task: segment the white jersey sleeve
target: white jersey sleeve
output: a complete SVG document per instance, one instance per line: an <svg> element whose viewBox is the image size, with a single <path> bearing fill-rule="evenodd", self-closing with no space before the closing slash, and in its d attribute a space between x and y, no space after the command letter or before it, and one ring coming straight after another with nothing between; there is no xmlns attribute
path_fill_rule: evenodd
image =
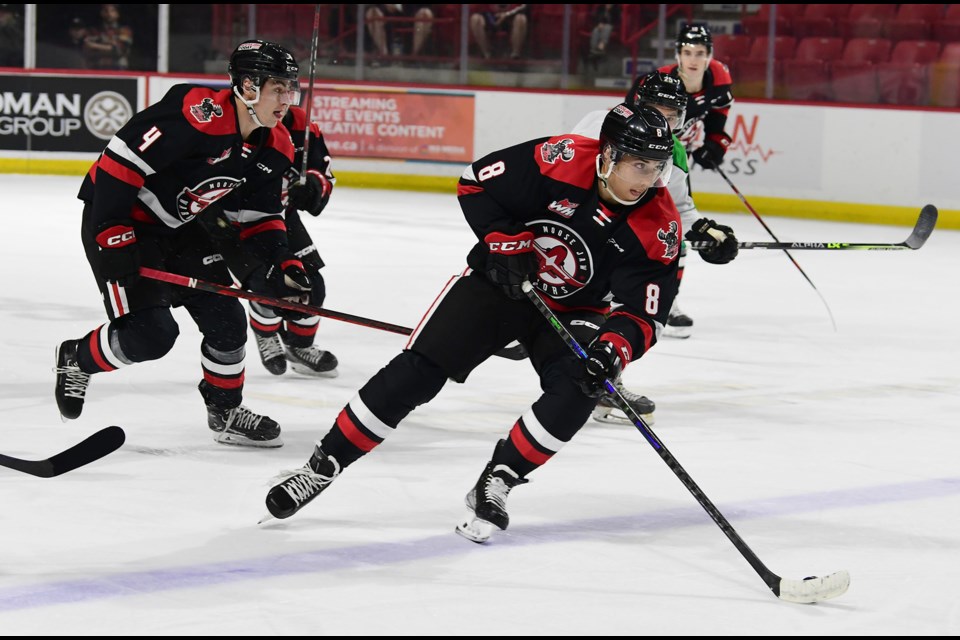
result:
<svg viewBox="0 0 960 640"><path fill-rule="evenodd" d="M599 139L601 127L604 119L610 110L597 110L588 113L575 125L571 133L576 134L595 139Z"/></svg>

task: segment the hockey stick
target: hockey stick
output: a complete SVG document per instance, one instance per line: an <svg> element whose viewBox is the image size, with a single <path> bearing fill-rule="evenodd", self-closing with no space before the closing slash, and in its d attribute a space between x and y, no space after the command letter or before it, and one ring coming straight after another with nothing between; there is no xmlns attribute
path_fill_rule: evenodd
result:
<svg viewBox="0 0 960 640"><path fill-rule="evenodd" d="M34 461L21 459L0 454L0 465L18 471L42 478L51 478L68 472L97 460L109 454L119 448L125 442L125 433L119 426L109 426L95 433L79 443L47 459Z"/></svg>
<svg viewBox="0 0 960 640"><path fill-rule="evenodd" d="M605 380L604 385L618 408L628 416L658 454L686 487L777 597L783 600L799 603L811 603L843 595L849 586L850 578L848 571L839 571L823 577L809 577L802 580L784 579L769 570L744 541L639 415L632 408L610 380ZM582 359L587 359L586 353L537 293L529 282L524 282L523 289L525 293L569 347Z"/></svg>
<svg viewBox="0 0 960 640"><path fill-rule="evenodd" d="M304 140L302 150L302 156L299 180L299 185L304 185L306 181L310 134L310 126L312 119L312 97L316 66L316 59L318 46L320 15L320 4L316 4L315 9L310 56L311 60L305 105L306 117L306 128L304 134Z"/></svg>
<svg viewBox="0 0 960 640"><path fill-rule="evenodd" d="M713 167L727 183L745 206L754 216L773 239L778 244L780 241L764 221L759 214L751 205L718 165ZM829 315L834 331L837 331L837 326L831 310L826 300L817 287L786 248L783 248L784 253L790 260L810 285L815 291L822 301Z"/></svg>
<svg viewBox="0 0 960 640"><path fill-rule="evenodd" d="M408 336L414 332L411 328L335 311L312 305L308 305L290 301L280 298L254 293L246 290L201 280L146 267L140 267L140 276L176 285L231 297L253 301L265 305L333 319ZM526 358L526 351L506 347L495 354L506 359L519 360Z"/></svg>
<svg viewBox="0 0 960 640"><path fill-rule="evenodd" d="M938 218L938 209L933 205L929 204L923 207L911 233L905 241L898 243L861 243L839 242L742 242L738 244L740 249L784 249L817 250L917 250L923 246L932 233ZM695 250L702 250L715 246L715 242L691 242L690 247Z"/></svg>

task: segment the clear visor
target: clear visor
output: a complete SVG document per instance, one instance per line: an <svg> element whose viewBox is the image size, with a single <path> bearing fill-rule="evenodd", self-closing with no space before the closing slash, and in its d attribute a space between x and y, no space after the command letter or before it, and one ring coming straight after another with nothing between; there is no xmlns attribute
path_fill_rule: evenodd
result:
<svg viewBox="0 0 960 640"><path fill-rule="evenodd" d="M669 126L672 131L676 131L680 124L681 114L679 109L663 105L649 105L652 106L663 115Z"/></svg>
<svg viewBox="0 0 960 640"><path fill-rule="evenodd" d="M656 187L667 187L671 173L672 160L657 160L639 157L627 154L623 154L614 164L613 171L618 177L630 185L642 185Z"/></svg>
<svg viewBox="0 0 960 640"><path fill-rule="evenodd" d="M300 81L270 77L266 77L262 82L260 86L260 100L274 100L283 104L299 105L301 93L299 82Z"/></svg>

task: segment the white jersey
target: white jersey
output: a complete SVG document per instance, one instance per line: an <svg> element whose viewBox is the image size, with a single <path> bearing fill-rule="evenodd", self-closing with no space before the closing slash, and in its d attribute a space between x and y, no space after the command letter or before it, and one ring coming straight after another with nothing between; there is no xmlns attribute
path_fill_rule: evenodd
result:
<svg viewBox="0 0 960 640"><path fill-rule="evenodd" d="M703 216L699 213L691 197L688 180L688 164L686 150L674 135L674 164L667 188L681 216L681 221L684 229L690 229L695 221ZM601 126L609 110L598 110L587 113L574 127L571 133L577 134L599 140Z"/></svg>

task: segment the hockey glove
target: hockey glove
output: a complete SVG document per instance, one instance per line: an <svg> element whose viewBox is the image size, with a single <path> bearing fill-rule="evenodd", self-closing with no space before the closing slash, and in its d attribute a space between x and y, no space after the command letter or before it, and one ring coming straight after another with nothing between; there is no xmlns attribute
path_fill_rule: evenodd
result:
<svg viewBox="0 0 960 640"><path fill-rule="evenodd" d="M533 247L534 237L533 232L525 231L515 235L493 232L486 235L484 239L487 245L488 253L486 261L485 274L492 283L499 285L508 297L515 300L525 299L526 296L521 287L524 281L535 277L539 269L539 261Z"/></svg>
<svg viewBox="0 0 960 640"><path fill-rule="evenodd" d="M700 251L701 258L709 263L716 264L726 264L737 257L739 249L737 240L732 229L725 225L719 225L711 219L701 218L694 223L692 227L685 235L686 240L693 242L716 242L715 246Z"/></svg>
<svg viewBox="0 0 960 640"><path fill-rule="evenodd" d="M716 168L723 163L724 156L730 144L731 140L726 134L716 134L710 136L704 141L703 145L692 153L694 161L704 168L712 170Z"/></svg>
<svg viewBox="0 0 960 640"><path fill-rule="evenodd" d="M99 253L99 271L101 276L109 282L114 282L124 287L132 286L139 278L139 270L141 263L139 248L137 244L134 228L127 224L112 222L107 222L100 226L95 239L100 248Z"/></svg>
<svg viewBox="0 0 960 640"><path fill-rule="evenodd" d="M290 301L305 304L309 304L312 283L299 260L291 254L282 258L268 269L265 278L271 293L277 297Z"/></svg>
<svg viewBox="0 0 960 640"><path fill-rule="evenodd" d="M617 381L629 356L629 347L624 339L618 334L606 333L596 339L586 351L586 358L582 360L583 367L578 383L585 395L592 398L598 398L608 393L604 381L609 380L612 384Z"/></svg>
<svg viewBox="0 0 960 640"><path fill-rule="evenodd" d="M306 179L304 183L296 182L290 185L288 189L289 204L298 210L303 210L314 216L319 216L329 201L332 190L332 183L325 175L318 171L311 169L306 172Z"/></svg>

